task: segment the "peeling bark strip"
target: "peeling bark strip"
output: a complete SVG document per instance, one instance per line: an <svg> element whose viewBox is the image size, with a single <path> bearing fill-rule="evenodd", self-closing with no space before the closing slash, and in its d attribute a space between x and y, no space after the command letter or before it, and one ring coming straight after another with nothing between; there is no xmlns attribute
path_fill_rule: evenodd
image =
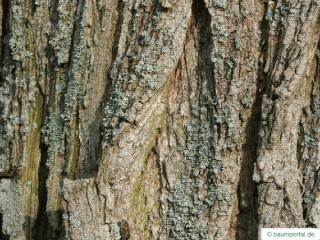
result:
<svg viewBox="0 0 320 240"><path fill-rule="evenodd" d="M2 0L0 6L0 60L0 239L29 240L45 239L50 240L71 239L75 240L184 239L225 239L236 240L259 239L258 232L263 227L320 227L319 169L320 163L320 2L316 0L227 1L223 0L77 0L42 1Z"/></svg>

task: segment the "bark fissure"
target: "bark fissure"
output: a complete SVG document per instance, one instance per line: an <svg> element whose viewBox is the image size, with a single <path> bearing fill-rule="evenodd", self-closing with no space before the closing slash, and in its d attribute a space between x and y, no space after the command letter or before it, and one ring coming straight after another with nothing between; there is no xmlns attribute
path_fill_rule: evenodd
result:
<svg viewBox="0 0 320 240"><path fill-rule="evenodd" d="M192 16L185 42L183 55L180 58L179 65L181 69L176 76L179 81L187 81L189 95L187 96L190 113L190 121L184 130L186 135L185 143L180 143L186 148L182 150L182 161L181 178L171 191L169 198L167 221L167 239L209 239L208 229L207 224L208 224L209 210L213 203L213 199L212 193L215 175L213 171L214 165L214 151L210 144L213 140L209 134L213 132L211 123L212 117L212 109L208 103L208 99L212 98L214 92L212 79L213 66L208 55L212 48L209 28L210 30L211 19L203 1L193 1L192 10ZM197 59L189 66L188 54L195 54L190 52L186 51L186 44L191 44L195 48ZM184 70L186 75L185 80L180 76ZM208 188L208 193L201 193L203 188ZM194 76L188 76L191 71L195 71ZM207 194L205 201L202 194ZM194 88L194 82L198 87ZM205 186L200 185L202 181Z"/></svg>
<svg viewBox="0 0 320 240"><path fill-rule="evenodd" d="M9 1L3 0L5 1L1 1L2 14L1 25L1 31L0 45L1 53L0 51L1 61L1 68L3 67L4 61L6 55L6 51L8 51L6 48L9 28L8 23L9 25L9 17L10 1ZM1 74L1 82L3 82L3 78L4 78L3 74Z"/></svg>
<svg viewBox="0 0 320 240"><path fill-rule="evenodd" d="M1 29L0 138L0 239L38 240L87 239L125 240L174 239L222 239L237 240L258 239L258 230L262 227L320 227L319 169L320 137L319 122L320 101L319 92L319 2L312 0L284 0L259 2L247 0L229 2L224 0L74 0L44 1L2 0L0 10Z"/></svg>
<svg viewBox="0 0 320 240"><path fill-rule="evenodd" d="M317 126L320 122L319 113L320 113L318 105L320 97L319 96L319 78L320 74L319 53L319 42L318 44L318 48L313 61L314 66L310 76L313 80L310 88L310 92L307 96L310 100L310 104L304 108L302 117L300 121L299 138L297 145L297 157L299 161L299 168L302 172L303 176L302 180L303 210L303 218L307 227L318 227L319 222L315 216L313 210L316 205L317 207L317 193L319 185L319 169L320 163L318 158L317 160L317 153L319 153L319 147L316 146L320 139L319 132Z"/></svg>
<svg viewBox="0 0 320 240"><path fill-rule="evenodd" d="M252 109L245 128L245 142L242 147L243 159L241 164L239 182L237 191L238 197L238 211L236 231L236 239L258 239L258 214L257 210L258 204L258 200L257 183L253 180L254 164L258 156L259 134L260 123L261 125L262 104L263 96L266 92L267 86L267 75L264 70L267 56L266 52L267 52L269 26L266 18L267 8L267 3L264 3L264 13L259 25L261 33L260 38L260 52L258 58L259 61L257 71L255 96L254 97L255 101L252 105Z"/></svg>
<svg viewBox="0 0 320 240"><path fill-rule="evenodd" d="M257 95L256 101L253 106L253 111L246 127L246 141L243 146L243 150L244 158L241 165L240 175L238 189L239 213L237 220L237 230L236 239L257 239L258 235L258 214L256 209L258 205L257 200L257 184L253 180L253 173L254 163L257 158L258 136L257 130L260 124L261 104L261 100ZM256 92L259 92L259 86Z"/></svg>
<svg viewBox="0 0 320 240"><path fill-rule="evenodd" d="M2 227L3 219L3 215L4 214L0 213L0 239L3 240L10 240L10 236L6 234L4 234Z"/></svg>
<svg viewBox="0 0 320 240"><path fill-rule="evenodd" d="M312 66L311 61L314 50L314 41L318 41L317 30L318 8L311 0L303 4L296 0L297 6L294 12L286 2L279 1L274 7L268 6L266 17L269 22L267 57L265 64L265 70L267 74L268 84L262 102L261 125L259 129L259 140L258 153L254 177L258 184L258 205L259 225L273 227L278 226L304 226L301 187L301 177L299 169L299 164L297 144L299 140L299 123L303 107L305 106L310 84L309 70ZM284 111L283 106L288 107Z"/></svg>
<svg viewBox="0 0 320 240"><path fill-rule="evenodd" d="M38 240L45 239L43 238L47 239L47 232L49 227L47 211L47 203L48 193L46 185L47 180L49 176L49 170L46 164L47 160L47 146L44 145L46 144L41 143L40 145L41 155L40 166L39 164L38 175L39 180L38 187L38 212L37 217L35 221L35 224L32 230L33 239Z"/></svg>

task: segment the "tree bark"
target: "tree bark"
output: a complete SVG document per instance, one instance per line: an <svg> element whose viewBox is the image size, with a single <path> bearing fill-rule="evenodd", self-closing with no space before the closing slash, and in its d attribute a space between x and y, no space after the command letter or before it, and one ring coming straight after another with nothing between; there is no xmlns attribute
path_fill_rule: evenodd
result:
<svg viewBox="0 0 320 240"><path fill-rule="evenodd" d="M0 84L0 240L67 240L190 239L226 239L235 240L260 239L259 232L262 227L320 227L320 20L320 0L152 0L31 0L0 0L1 75Z"/></svg>

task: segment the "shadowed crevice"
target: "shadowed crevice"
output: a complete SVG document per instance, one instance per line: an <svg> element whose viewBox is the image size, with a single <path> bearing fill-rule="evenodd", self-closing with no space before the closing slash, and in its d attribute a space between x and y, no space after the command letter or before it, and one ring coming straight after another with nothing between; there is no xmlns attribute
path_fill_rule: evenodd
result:
<svg viewBox="0 0 320 240"><path fill-rule="evenodd" d="M254 165L258 156L257 152L259 144L259 131L261 123L262 101L262 97L264 93L267 93L271 83L268 83L268 76L264 69L267 59L267 53L269 26L266 16L268 6L266 2L264 5L264 13L260 25L261 32L260 39L260 54L259 59L262 59L258 65L256 90L254 103L253 103L250 117L247 122L245 129L245 142L242 147L243 157L239 178L239 182L237 191L238 199L238 208L239 212L237 218L237 225L236 240L258 239L258 227L259 223L258 214L258 202L257 183L253 182Z"/></svg>
<svg viewBox="0 0 320 240"><path fill-rule="evenodd" d="M10 240L10 236L6 234L5 235L2 228L3 224L3 214L0 213L0 239L3 240Z"/></svg>
<svg viewBox="0 0 320 240"><path fill-rule="evenodd" d="M214 99L216 94L214 72L214 65L211 60L210 56L213 49L213 42L211 28L211 16L203 1L195 0L192 5L192 14L184 43L184 50L178 62L178 67L176 71L175 81L185 82L187 94L182 93L188 102L189 114L188 121L185 126L182 126L185 135L185 139L183 143L179 143L182 150L181 176L169 194L168 201L167 228L166 230L168 239L182 240L183 239L210 239L210 234L211 226L210 218L208 217L214 203L213 195L211 191L215 191L216 175L214 172L216 167L214 156L214 148L212 144L214 135L214 120L215 106L211 103L210 99ZM200 192L206 188L206 193ZM186 75L178 73L184 71ZM175 114L179 115L180 111ZM206 195L204 198L202 194Z"/></svg>
<svg viewBox="0 0 320 240"><path fill-rule="evenodd" d="M310 89L310 104L304 108L302 116L299 125L299 132L297 144L297 153L298 165L303 177L301 189L302 195L303 218L306 225L306 227L316 228L317 227L313 220L313 218L310 213L310 209L314 207L316 201L316 197L320 183L320 170L316 166L318 165L317 154L319 147L316 146L319 141L319 136L317 133L317 127L320 123L320 80L320 42L318 42L318 48L314 57L314 63L315 65L311 76L314 80Z"/></svg>
<svg viewBox="0 0 320 240"><path fill-rule="evenodd" d="M261 108L261 104L262 100L258 95L256 101L252 107L252 111L251 116L248 120L245 130L246 137L245 138L246 140L242 147L243 155L243 159L240 172L237 192L238 202L238 208L239 212L237 218L236 239L238 240L257 239L258 235L258 215L257 210L258 206L257 197L257 184L253 181L254 163L257 159L258 137L259 128L260 122Z"/></svg>
<svg viewBox="0 0 320 240"><path fill-rule="evenodd" d="M110 92L112 88L112 80L110 74L115 61L118 54L118 50L124 17L125 3L121 0L119 0L117 4L116 26L112 37L112 54L110 63L106 70L106 84L105 88L104 93L95 113L94 121L89 125L88 130L88 143L87 145L88 159L83 163L86 167L80 170L75 177L76 179L85 178L96 177L99 170L100 162L102 158L102 150L101 146L103 141L103 135L100 133L103 132L103 127L104 109L107 102L110 96Z"/></svg>
<svg viewBox="0 0 320 240"><path fill-rule="evenodd" d="M46 186L46 182L48 178L49 174L49 170L47 166L46 167L47 155L47 147L44 143L40 143L41 157L41 159L38 171L39 184L38 189L38 215L32 230L32 236L34 240L43 240L47 239L48 223L48 218L46 210L47 200L48 191Z"/></svg>
<svg viewBox="0 0 320 240"><path fill-rule="evenodd" d="M24 228L26 239L35 240L60 240L64 239L65 231L62 217L63 213L61 210L55 211L47 211L48 194L48 190L46 185L49 175L49 170L46 165L47 157L47 146L43 143L40 144L41 154L41 159L39 168L38 173L39 180L38 193L38 213L36 219L31 218L28 216L25 217Z"/></svg>
<svg viewBox="0 0 320 240"><path fill-rule="evenodd" d="M62 216L63 212L59 210L60 211L48 211L47 214L48 218L58 218L56 222L56 225L60 226L59 227L53 228L52 226L48 225L48 231L44 233L42 237L40 238L38 237L37 239L41 239L46 240L46 239L51 240L65 240L65 228L63 223ZM30 232L30 226L35 223L37 223L37 219L35 219L29 216L25 216L25 220L23 226L26 240L33 240L37 238L33 238L37 236L33 232L33 236L32 237L32 232ZM2 240L1 235L0 236L0 240Z"/></svg>
<svg viewBox="0 0 320 240"><path fill-rule="evenodd" d="M5 55L8 53L9 49L7 46L8 41L6 41L9 29L9 15L10 1L4 0L2 0L2 20L1 24L2 24L1 40L0 44L1 52L1 66L3 66L3 62L5 58Z"/></svg>

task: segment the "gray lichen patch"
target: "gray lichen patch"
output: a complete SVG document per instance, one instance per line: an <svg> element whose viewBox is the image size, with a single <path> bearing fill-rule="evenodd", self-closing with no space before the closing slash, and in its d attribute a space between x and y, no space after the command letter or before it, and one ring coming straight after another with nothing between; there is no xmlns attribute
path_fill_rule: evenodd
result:
<svg viewBox="0 0 320 240"><path fill-rule="evenodd" d="M216 185L220 170L219 161L215 158L213 149L211 144L212 138L210 127L196 120L186 127L186 144L183 153L183 162L184 166L182 170L183 174L179 183L175 187L169 198L169 209L167 219L169 239L210 239L209 232L207 226L210 209L214 206L218 204L218 211L222 214L229 215L232 204L232 196L230 190L221 186ZM204 187L206 190L202 190Z"/></svg>
<svg viewBox="0 0 320 240"><path fill-rule="evenodd" d="M110 231L111 239L114 240L121 240L120 228L117 223L111 223L110 226Z"/></svg>
<svg viewBox="0 0 320 240"><path fill-rule="evenodd" d="M8 179L0 179L0 211L3 215L2 232L3 232L13 238L19 240L24 240L24 232L23 228L24 218L23 214L21 210L22 206L21 197L21 189L14 180Z"/></svg>
<svg viewBox="0 0 320 240"><path fill-rule="evenodd" d="M213 6L218 7L224 9L226 9L227 5L228 4L226 0L213 0L215 1L211 1L213 2Z"/></svg>
<svg viewBox="0 0 320 240"><path fill-rule="evenodd" d="M26 39L25 28L24 26L26 22L25 15L25 5L24 1L19 0L15 0L10 3L11 8L10 9L10 19L11 17L9 44L13 60L19 61L23 61L26 58L31 56L29 51L27 50L26 45Z"/></svg>
<svg viewBox="0 0 320 240"><path fill-rule="evenodd" d="M151 21L146 22L144 26L138 26L144 29L140 35L130 35L130 40L133 44L128 46L128 55L117 58L111 73L112 88L108 102L104 110L104 142L109 145L120 131L122 127L127 124L133 124L136 112L132 108L139 103L144 104L154 95L166 85L169 76L174 68L182 49L182 44L186 31L187 26L185 19L188 18L189 13L186 9L178 5L174 12L163 12L152 3L150 8L155 8L151 16ZM181 21L184 25L180 25L177 29L173 28L175 21ZM157 26L161 26L155 34L154 31ZM169 49L164 54L163 50L165 48ZM147 15L151 13L145 9ZM133 27L137 24L134 20ZM132 59L134 55L137 59Z"/></svg>
<svg viewBox="0 0 320 240"><path fill-rule="evenodd" d="M46 121L43 128L42 127L43 140L46 145L47 143L48 149L48 159L46 163L49 166L53 165L55 160L55 156L58 154L62 154L64 151L64 147L62 143L63 137L62 119L61 118L57 113L52 113Z"/></svg>
<svg viewBox="0 0 320 240"><path fill-rule="evenodd" d="M297 0L297 9L289 10L287 2L283 1L279 3L268 1L268 5L265 22L269 28L268 48L263 71L270 80L267 84L267 96L263 97L262 104L261 122L258 155L255 169L256 173L254 177L258 183L259 207L258 212L260 216L259 220L262 226L305 226L306 207L311 199L309 178L313 163L309 160L313 157L308 153L313 147L313 134L308 128L304 129L306 136L299 136L299 122L302 116L305 98L305 87L301 83L307 86L310 80L307 73L312 65L307 63L310 59L310 52L315 51L315 46L306 42L306 38L312 42L315 37L316 16L308 13L320 12L318 7L309 1L302 4ZM301 54L293 55L287 65L283 63L293 45ZM301 191L305 186L308 190L304 196L305 206L300 205L304 198L295 192ZM279 205L284 206L281 215L286 217L280 220L271 216L280 215ZM269 202L273 202L268 207L264 203L265 197L269 195ZM281 38L272 38L283 31L287 33ZM275 184L280 190L272 191L271 197L269 189L274 188ZM296 28L303 29L303 34L296 34ZM304 168L304 163L309 166ZM297 41L292 40L297 37Z"/></svg>
<svg viewBox="0 0 320 240"><path fill-rule="evenodd" d="M57 12L57 21L56 25L52 26L53 28L53 32L49 42L53 48L56 52L58 64L68 63L69 59L70 51L72 41L72 37L74 32L75 21L76 1L67 1L63 0L58 2Z"/></svg>
<svg viewBox="0 0 320 240"><path fill-rule="evenodd" d="M92 7L90 2L83 1L79 4L79 8L77 28L75 31L73 48L71 52L72 52L72 58L70 70L68 71L66 75L68 83L67 86L64 103L64 120L66 124L67 130L70 125L72 119L75 112L76 105L78 104L78 99L84 94L80 92L82 92L83 86L86 81L81 78L88 79L88 73L90 57L90 47L88 44L87 38L91 31L91 9Z"/></svg>
<svg viewBox="0 0 320 240"><path fill-rule="evenodd" d="M317 174L320 164L319 154L320 150L320 130L319 126L320 120L320 111L318 102L320 98L319 81L315 81L312 86L311 91L311 96L312 96L310 104L304 109L304 114L300 122L300 128L299 135L300 137L297 148L298 152L299 167L302 173L303 191L304 189L303 198L303 206L305 213L305 220L308 226L314 226L319 227L320 222L319 219L319 203L318 190L320 182ZM314 70L319 72L319 62L318 65L318 69Z"/></svg>
<svg viewBox="0 0 320 240"><path fill-rule="evenodd" d="M222 239L239 240L256 239L259 228L267 226L319 226L319 145L319 72L308 65L319 65L319 53L315 53L319 35L319 3L313 0L246 1L206 0L103 0L89 1L85 0L33 1L3 1L0 7L1 63L0 98L0 220L0 237L22 240L28 238L93 240L119 239Z"/></svg>

